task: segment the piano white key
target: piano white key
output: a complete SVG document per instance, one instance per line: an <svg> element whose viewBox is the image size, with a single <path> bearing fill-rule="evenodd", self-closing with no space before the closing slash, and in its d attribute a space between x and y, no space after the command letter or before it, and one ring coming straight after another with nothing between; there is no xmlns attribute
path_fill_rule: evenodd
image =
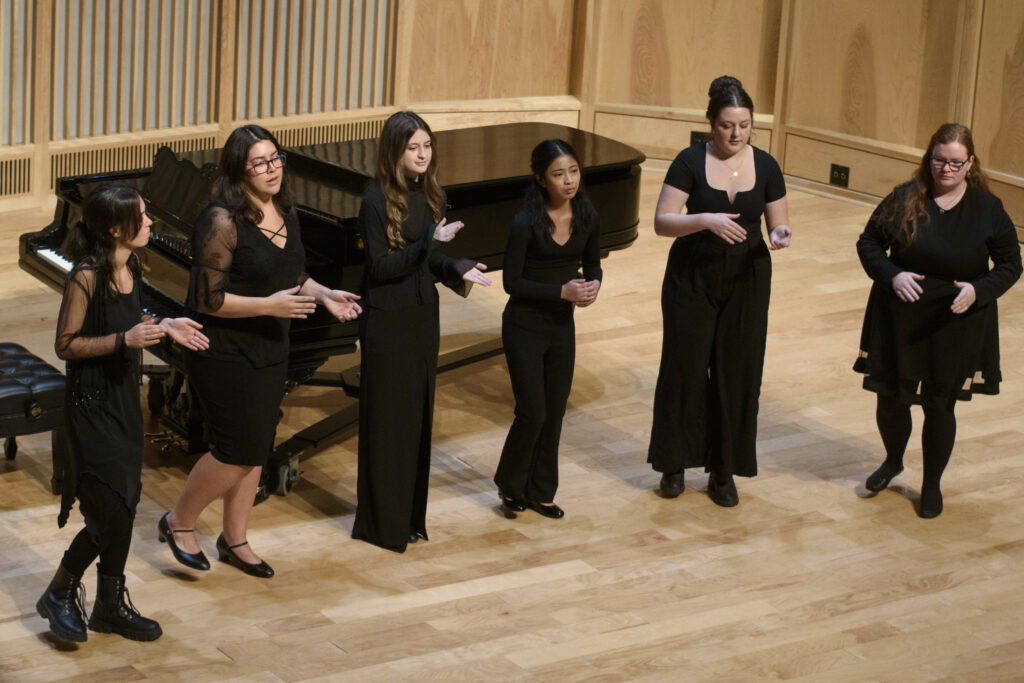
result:
<svg viewBox="0 0 1024 683"><path fill-rule="evenodd" d="M66 273L71 271L73 264L55 251L48 249L37 249L37 254L44 260L50 263Z"/></svg>

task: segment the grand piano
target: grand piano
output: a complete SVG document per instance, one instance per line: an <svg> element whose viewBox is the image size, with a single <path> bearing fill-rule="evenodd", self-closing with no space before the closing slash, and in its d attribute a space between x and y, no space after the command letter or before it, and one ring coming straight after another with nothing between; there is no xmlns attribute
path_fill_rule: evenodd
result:
<svg viewBox="0 0 1024 683"><path fill-rule="evenodd" d="M440 181L447 193L449 221L462 220L466 226L445 249L451 256L477 259L493 270L501 268L509 226L530 176L528 158L530 150L542 139L559 138L569 141L580 155L584 185L600 216L602 254L629 246L637 238L642 153L622 143L570 127L543 123L518 123L436 132ZM57 184L57 203L53 222L42 230L20 236L19 266L60 292L72 265L60 252L68 228L78 220L83 201L98 183L117 180L139 188L153 222L151 239L144 250L143 309L156 316L181 316L191 267L191 236L193 223L208 201L220 150L189 152L178 156L167 147L157 151L152 168L61 178ZM362 239L356 224L361 195L373 178L377 140L369 139L287 148L287 168L297 204L309 274L321 283L355 292L360 290L364 259ZM359 321L340 323L320 309L307 319L292 321L288 380L290 387L304 383L341 385L350 395L358 395L358 373L335 374L316 372L331 356L356 351ZM149 406L173 432L182 436L188 452L204 452L200 407L188 391L181 348L163 344L149 349L166 365L147 365ZM351 406L307 428L273 449L260 486L260 499L272 493L286 494L298 477L298 460L319 450L357 423L357 406ZM487 348L439 360L439 372L501 350L500 345L492 344Z"/></svg>

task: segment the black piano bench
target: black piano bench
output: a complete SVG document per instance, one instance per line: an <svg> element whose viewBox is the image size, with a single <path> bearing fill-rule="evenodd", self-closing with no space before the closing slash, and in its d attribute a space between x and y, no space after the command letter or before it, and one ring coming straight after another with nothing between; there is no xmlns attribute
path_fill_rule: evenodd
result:
<svg viewBox="0 0 1024 683"><path fill-rule="evenodd" d="M0 343L0 438L6 438L4 448L6 459L13 460L17 452L16 436L28 435L47 431L51 432L53 475L51 479L51 491L55 494L60 492L67 455L64 433L64 405L65 377L61 372L32 354L22 346L12 343Z"/></svg>

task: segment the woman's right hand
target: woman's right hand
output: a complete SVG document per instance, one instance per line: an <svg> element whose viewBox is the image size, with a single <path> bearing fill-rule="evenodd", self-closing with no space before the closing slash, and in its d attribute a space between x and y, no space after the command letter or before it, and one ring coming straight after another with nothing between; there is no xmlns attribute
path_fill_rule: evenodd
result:
<svg viewBox="0 0 1024 683"><path fill-rule="evenodd" d="M747 232L743 227L736 223L734 219L739 218L741 214L711 213L704 215L705 229L713 233L730 245L742 242L746 239Z"/></svg>
<svg viewBox="0 0 1024 683"><path fill-rule="evenodd" d="M283 318L292 318L303 319L314 312L316 307L315 297L298 295L300 287L296 286L285 290L278 291L266 298L267 304L267 310L266 315Z"/></svg>
<svg viewBox="0 0 1024 683"><path fill-rule="evenodd" d="M433 239L442 242L449 242L464 225L461 221L456 221L450 224L446 222L446 218L442 218L438 224L434 227Z"/></svg>
<svg viewBox="0 0 1024 683"><path fill-rule="evenodd" d="M561 298L574 304L578 304L582 302L590 303L596 296L596 292L600 285L600 282L596 280L589 282L583 279L573 279L562 285Z"/></svg>
<svg viewBox="0 0 1024 683"><path fill-rule="evenodd" d="M124 343L127 348L138 349L155 345L164 337L166 333L160 326L149 320L135 325L124 333Z"/></svg>
<svg viewBox="0 0 1024 683"><path fill-rule="evenodd" d="M925 276L915 273L907 271L903 271L892 278L892 287L895 293L901 301L909 303L918 301L923 290L918 281L924 280Z"/></svg>

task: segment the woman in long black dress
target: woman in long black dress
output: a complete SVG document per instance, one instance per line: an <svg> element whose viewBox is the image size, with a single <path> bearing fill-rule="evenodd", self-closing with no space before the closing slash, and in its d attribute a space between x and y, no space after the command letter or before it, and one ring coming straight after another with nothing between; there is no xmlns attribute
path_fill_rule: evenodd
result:
<svg viewBox="0 0 1024 683"><path fill-rule="evenodd" d="M535 180L528 186L521 211L514 217L504 259L504 288L510 296L502 321L503 344L516 401L515 418L509 430L494 479L506 515L511 518L528 507L545 516L558 519L564 516L563 510L553 502L558 483L558 448L563 417L571 388L575 355L574 307L587 307L595 301L602 281L597 213L581 188L581 171L576 151L564 140L546 140L535 147L530 158Z"/></svg>
<svg viewBox="0 0 1024 683"><path fill-rule="evenodd" d="M425 527L435 380L439 343L438 298L434 278L466 297L471 283L490 285L490 280L481 272L486 266L467 259L454 259L445 255L439 243L450 241L463 224L445 222L445 195L437 181L437 152L429 126L415 113L404 111L393 114L384 124L378 144L376 178L364 195L358 219L365 246L365 268L362 295L365 309L360 330L360 417L358 459L358 503L352 536L398 553L420 537L427 539Z"/></svg>
<svg viewBox="0 0 1024 683"><path fill-rule="evenodd" d="M780 168L770 155L748 144L752 126L753 102L738 80L724 75L712 81L706 115L711 125L711 140L682 150L670 166L656 207L655 230L660 235L675 238L668 259L662 291L663 347L654 401L653 422L648 461L661 476L661 494L673 498L684 491L684 467L703 467L709 474L707 491L714 503L728 508L739 503L733 475L752 477L758 473L755 448L758 406L764 358L771 277L770 250L789 247L790 235L784 182ZM769 246L761 236L762 213L769 229Z"/></svg>
<svg viewBox="0 0 1024 683"><path fill-rule="evenodd" d="M219 496L223 498L223 531L216 543L219 559L255 577L270 578L274 570L247 545L247 526L263 467L272 448L286 381L290 319L307 317L319 303L340 320L353 320L361 311L354 295L322 286L303 273L305 258L297 215L284 171L285 157L273 135L259 126L247 125L234 130L225 143L211 203L196 221L193 237L193 267L186 306L204 326L211 340L210 350L187 354L188 378L201 402L211 449L194 464L177 505L159 521L159 539L168 543L176 559L189 568L205 570L210 566L194 535L194 525L203 509Z"/></svg>
<svg viewBox="0 0 1024 683"><path fill-rule="evenodd" d="M140 294L141 265L134 251L148 243L151 223L139 192L124 184L112 183L95 187L84 203L82 219L71 229L63 250L75 265L68 276L58 321L55 348L58 357L68 362L65 419L71 447L70 470L63 483L59 526L64 527L76 497L86 524L66 550L56 574L35 608L49 622L51 631L63 639L82 643L87 637L80 580L87 567L97 558L97 595L88 626L93 631L119 634L132 640L151 641L163 634L158 622L141 616L127 597L124 574L137 504L140 498L143 445L143 423L139 391L141 349L158 343L165 334L190 349L206 348L208 344L199 324L187 318L153 320L142 312Z"/></svg>
<svg viewBox="0 0 1024 683"><path fill-rule="evenodd" d="M969 128L948 122L935 132L912 180L894 189L875 210L856 246L865 271L874 281L866 310L856 371L864 373L863 388L877 393L876 421L886 452L885 462L865 481L868 491L881 492L903 469L903 458L912 427L910 404L920 404L925 415L922 432L923 478L918 513L923 518L937 517L944 506L939 482L953 450L956 427L954 412L956 400L969 400L974 393L997 394L1000 380L997 299L1017 281L1023 268L1015 228L998 198L989 193Z"/></svg>

